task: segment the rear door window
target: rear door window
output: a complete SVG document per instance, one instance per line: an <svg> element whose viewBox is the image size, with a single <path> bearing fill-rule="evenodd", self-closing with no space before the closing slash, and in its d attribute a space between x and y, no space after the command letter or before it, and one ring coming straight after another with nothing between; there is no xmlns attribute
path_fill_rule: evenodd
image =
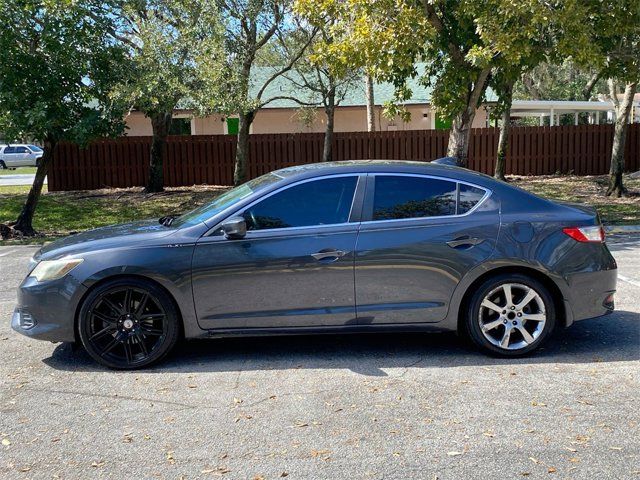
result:
<svg viewBox="0 0 640 480"><path fill-rule="evenodd" d="M377 221L386 220L456 215L456 205L457 187L456 182L452 181L424 177L379 175L375 177L375 187L372 220Z"/></svg>

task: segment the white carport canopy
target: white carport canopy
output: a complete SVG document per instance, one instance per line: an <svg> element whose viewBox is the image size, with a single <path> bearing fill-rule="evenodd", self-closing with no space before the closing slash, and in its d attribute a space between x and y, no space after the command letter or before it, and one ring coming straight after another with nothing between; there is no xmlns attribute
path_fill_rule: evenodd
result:
<svg viewBox="0 0 640 480"><path fill-rule="evenodd" d="M512 117L539 117L542 126L545 117L550 117L550 125L553 126L559 124L559 115L573 114L576 126L578 123L578 114L582 112L592 113L590 122L596 124L600 123L600 112L608 112L613 111L613 106L611 102L593 101L544 101L514 100L512 105L511 114Z"/></svg>

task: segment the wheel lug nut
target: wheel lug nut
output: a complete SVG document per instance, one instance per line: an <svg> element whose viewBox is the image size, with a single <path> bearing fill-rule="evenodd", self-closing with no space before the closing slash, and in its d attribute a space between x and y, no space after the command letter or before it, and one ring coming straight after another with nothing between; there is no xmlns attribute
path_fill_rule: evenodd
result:
<svg viewBox="0 0 640 480"><path fill-rule="evenodd" d="M505 324L507 324L508 323L506 319L502 322Z"/></svg>
<svg viewBox="0 0 640 480"><path fill-rule="evenodd" d="M518 314L517 312L517 316L520 317L522 316L522 313L519 312Z"/></svg>
<svg viewBox="0 0 640 480"><path fill-rule="evenodd" d="M512 305L511 310L515 310L515 306L513 306Z"/></svg>
<svg viewBox="0 0 640 480"><path fill-rule="evenodd" d="M513 325L517 325L517 321L513 321L513 323L512 321Z"/></svg>

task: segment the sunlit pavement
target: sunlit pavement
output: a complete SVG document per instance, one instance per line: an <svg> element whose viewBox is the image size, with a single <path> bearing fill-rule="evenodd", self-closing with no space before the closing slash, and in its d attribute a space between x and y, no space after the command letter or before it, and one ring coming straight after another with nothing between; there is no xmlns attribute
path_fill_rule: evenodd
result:
<svg viewBox="0 0 640 480"><path fill-rule="evenodd" d="M389 478L406 479L519 478L606 479L640 478L640 235L610 238L610 245L619 264L620 279L615 314L579 323L558 333L543 351L530 358L508 361L484 357L452 335L367 335L218 340L183 344L161 367L141 372L111 372L96 366L82 350L74 351L70 346L31 341L10 331L9 324L16 290L34 247L0 247L0 396L0 478L181 478Z"/></svg>

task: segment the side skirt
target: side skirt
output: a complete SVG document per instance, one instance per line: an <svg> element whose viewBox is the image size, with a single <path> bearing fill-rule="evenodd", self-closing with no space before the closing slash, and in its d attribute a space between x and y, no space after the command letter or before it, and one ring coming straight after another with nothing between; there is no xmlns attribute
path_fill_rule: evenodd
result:
<svg viewBox="0 0 640 480"><path fill-rule="evenodd" d="M365 325L346 325L342 326L310 327L268 328L226 329L204 330L201 335L189 337L192 338L220 338L246 336L248 337L269 336L307 335L326 334L351 334L374 333L409 332L423 333L452 331L451 329L437 324L387 324Z"/></svg>

